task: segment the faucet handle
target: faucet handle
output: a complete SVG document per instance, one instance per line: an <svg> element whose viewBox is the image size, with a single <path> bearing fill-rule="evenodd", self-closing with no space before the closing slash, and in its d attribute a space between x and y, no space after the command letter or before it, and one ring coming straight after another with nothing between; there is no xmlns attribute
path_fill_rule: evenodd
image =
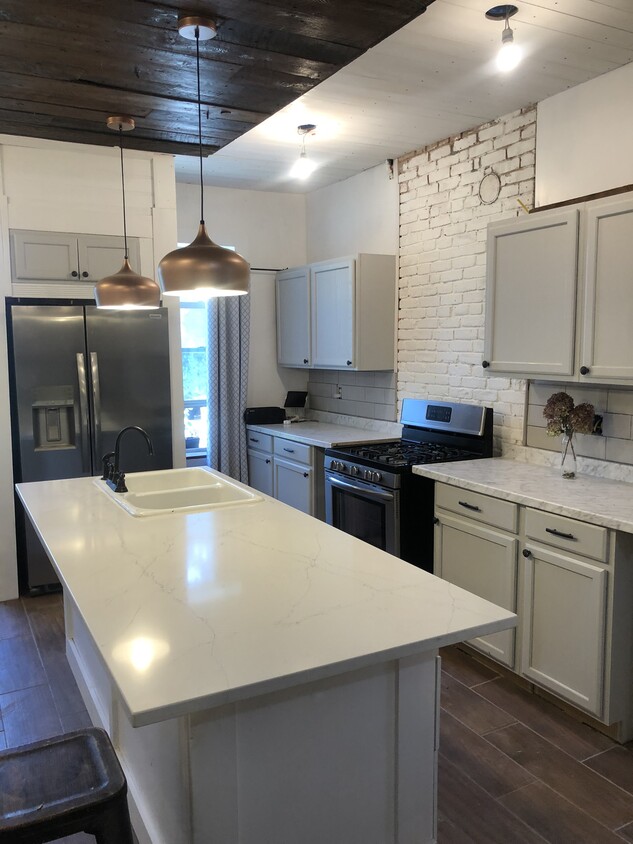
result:
<svg viewBox="0 0 633 844"><path fill-rule="evenodd" d="M125 472L119 472L113 477L113 481L116 481L115 493L125 493L129 491L125 483Z"/></svg>
<svg viewBox="0 0 633 844"><path fill-rule="evenodd" d="M105 454L102 458L103 470L101 480L110 480L112 477L114 468L111 462L111 458L115 456L115 452L110 452Z"/></svg>

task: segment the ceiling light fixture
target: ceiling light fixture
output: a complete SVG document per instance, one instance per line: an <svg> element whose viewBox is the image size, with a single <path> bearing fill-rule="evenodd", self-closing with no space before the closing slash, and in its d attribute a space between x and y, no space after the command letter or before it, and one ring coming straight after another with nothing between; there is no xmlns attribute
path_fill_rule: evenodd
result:
<svg viewBox="0 0 633 844"><path fill-rule="evenodd" d="M293 166L290 172L290 177L305 180L313 173L316 168L315 162L307 157L305 147L306 136L314 134L316 130L316 124L302 124L297 127L297 132L302 138L302 145L299 157Z"/></svg>
<svg viewBox="0 0 633 844"><path fill-rule="evenodd" d="M202 160L202 134L199 41L212 39L216 34L216 24L210 19L198 16L184 16L179 19L179 32L181 36L196 42L196 61L199 147L200 209L200 224L196 238L187 246L174 250L163 257L158 266L158 277L164 294L183 297L189 300L204 300L215 297L247 294L249 289L250 268L246 260L236 252L217 245L209 238L204 219L204 194Z"/></svg>
<svg viewBox="0 0 633 844"><path fill-rule="evenodd" d="M522 58L523 53L520 47L514 43L513 31L509 25L509 18L515 15L518 11L518 7L507 4L494 6L485 13L486 18L497 21L504 20L505 24L502 34L502 46L497 56L496 62L498 69L504 72L510 71L516 68Z"/></svg>
<svg viewBox="0 0 633 844"><path fill-rule="evenodd" d="M126 116L110 116L107 121L108 128L119 131L120 160L123 210L124 262L119 271L98 281L95 286L94 293L97 307L112 309L143 309L158 308L160 304L160 289L158 284L152 279L138 275L132 269L129 262L126 219L125 186L123 160L123 132L133 130L135 126L133 118Z"/></svg>

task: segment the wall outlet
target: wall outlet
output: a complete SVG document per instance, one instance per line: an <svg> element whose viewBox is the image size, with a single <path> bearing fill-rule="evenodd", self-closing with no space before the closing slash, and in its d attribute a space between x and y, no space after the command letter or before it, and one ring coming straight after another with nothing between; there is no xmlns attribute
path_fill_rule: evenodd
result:
<svg viewBox="0 0 633 844"><path fill-rule="evenodd" d="M342 388L339 384L335 385L333 393L333 397L337 399L342 399Z"/></svg>

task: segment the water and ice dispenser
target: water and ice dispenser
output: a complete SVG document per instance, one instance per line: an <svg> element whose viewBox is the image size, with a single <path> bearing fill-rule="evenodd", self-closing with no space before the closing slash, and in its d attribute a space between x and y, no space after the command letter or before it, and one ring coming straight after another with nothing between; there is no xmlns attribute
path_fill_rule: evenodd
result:
<svg viewBox="0 0 633 844"><path fill-rule="evenodd" d="M76 448L76 440L73 386L67 385L35 388L32 405L34 449L38 451Z"/></svg>

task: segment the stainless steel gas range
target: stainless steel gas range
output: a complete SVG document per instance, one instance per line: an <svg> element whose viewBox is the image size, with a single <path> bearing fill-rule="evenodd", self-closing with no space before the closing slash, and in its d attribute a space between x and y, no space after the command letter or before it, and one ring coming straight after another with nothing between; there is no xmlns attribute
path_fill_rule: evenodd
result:
<svg viewBox="0 0 633 844"><path fill-rule="evenodd" d="M412 467L417 464L466 460L492 456L493 434L493 409L466 404L404 398L401 411L402 439L389 442L327 449L325 453L325 480L326 522L367 542L429 571L433 570L433 539L434 483L413 473Z"/></svg>

